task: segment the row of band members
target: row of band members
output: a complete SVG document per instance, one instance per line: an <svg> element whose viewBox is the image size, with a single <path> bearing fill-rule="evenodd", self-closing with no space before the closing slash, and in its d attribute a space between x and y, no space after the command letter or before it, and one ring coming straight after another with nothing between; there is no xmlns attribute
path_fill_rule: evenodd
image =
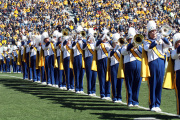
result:
<svg viewBox="0 0 180 120"><path fill-rule="evenodd" d="M106 28L102 34L101 40L95 41L93 29L89 28L87 40L84 40L81 34L83 30L82 26L77 27L76 32L77 37L73 41L71 35L67 36L63 36L58 31L54 31L52 40L50 42L48 32L45 32L41 35L35 35L32 37L32 41L27 40L27 37L23 36L22 41L17 43L17 47L13 45L13 51L8 53L9 50L5 46L0 58L1 62L0 68L4 71L10 72L10 62L13 67L13 72L21 72L21 67L22 65L23 79L29 79L38 82L42 81L42 84L46 84L66 90L73 91L77 93L83 93L83 82L84 74L86 71L87 83L87 89L90 96L96 96L96 79L98 74L100 89L100 98L111 100L110 93L112 96L112 102L122 102L121 90L124 78L127 91L127 103L128 107L140 105L138 100L140 87L142 79L141 75L142 69L141 71L143 49L146 52L149 70L150 74L148 79L149 93L149 107L151 111L161 111L160 107L161 101L161 96L163 81L165 73L165 50L168 57L174 59L174 70L176 73L176 80L175 84L177 100L177 110L179 115L179 96L180 83L179 85L180 77L180 33L176 33L173 38L173 47L171 42L169 42L167 38L159 37L156 28L156 23L153 21L149 21L147 25L147 35L148 40L143 41L143 45L139 45L135 44L134 37L137 34L134 28L129 28L127 39L127 44L119 44L120 35L117 33L114 34L110 43L109 39L108 32ZM166 51L167 48L174 48L170 52ZM124 73L120 77L116 77L123 72L120 71L121 68ZM110 87L112 87L112 95L110 92Z"/></svg>

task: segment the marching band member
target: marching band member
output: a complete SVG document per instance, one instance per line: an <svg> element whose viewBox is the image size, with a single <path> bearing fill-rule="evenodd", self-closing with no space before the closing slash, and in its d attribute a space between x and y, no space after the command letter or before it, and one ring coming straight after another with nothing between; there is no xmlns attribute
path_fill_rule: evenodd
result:
<svg viewBox="0 0 180 120"><path fill-rule="evenodd" d="M157 39L156 23L153 21L149 21L147 25L147 27L148 41L147 39L144 43L144 50L147 51L148 60L150 72L149 82L150 95L150 99L149 104L150 102L149 108L150 106L151 111L155 111L156 112L161 111L160 107L161 101L162 83L163 83L165 64L165 59L163 51L164 49L169 47L171 46L171 42L169 42L167 38L162 38L164 39L158 38Z"/></svg>
<svg viewBox="0 0 180 120"><path fill-rule="evenodd" d="M96 85L97 71L95 71L91 70L92 63L94 51L95 49L95 43L94 32L93 28L89 28L88 30L88 34L87 41L88 42L84 43L83 48L85 51L85 67L86 71L87 83L87 90L89 95L92 96L96 96Z"/></svg>
<svg viewBox="0 0 180 120"><path fill-rule="evenodd" d="M110 95L110 81L106 81L106 73L107 67L108 53L111 48L111 46L109 42L108 42L110 39L108 35L107 35L109 31L110 30L105 29L102 33L103 33L103 35L101 39L102 40L100 40L96 43L97 57L97 64L98 76L100 84L100 94L102 99L106 99L111 100Z"/></svg>
<svg viewBox="0 0 180 120"><path fill-rule="evenodd" d="M174 61L174 71L176 72L176 76L175 77L176 79L175 82L176 80L175 84L176 82L175 86L177 101L177 114L180 115L179 109L180 107L180 100L179 102L180 96L180 33L176 33L173 37L173 45L175 49L173 51L172 49L171 56Z"/></svg>
<svg viewBox="0 0 180 120"><path fill-rule="evenodd" d="M57 51L55 45L56 47L56 43L58 38L57 39L58 35L58 32L59 34L58 30L55 30L53 33L51 41L51 46L50 53L54 52L53 53L53 57L49 56L51 57L50 62L51 60L51 66L53 66L53 68L50 68L54 70L52 72L51 70L51 75L53 75L54 76L52 80L54 79L54 83L53 86L58 88L59 86L59 81L56 76L58 76L58 71L57 73L58 70L58 63L56 63L57 67L56 65L55 67L55 62L57 62Z"/></svg>
<svg viewBox="0 0 180 120"><path fill-rule="evenodd" d="M17 48L16 52L17 54L16 59L17 57L16 61L17 60L16 64L17 66L17 73L21 73L21 49L20 51L21 47L21 42L19 40L17 43Z"/></svg>
<svg viewBox="0 0 180 120"><path fill-rule="evenodd" d="M16 58L17 55L16 50L17 50L17 46L15 45L13 46L12 59L13 57L12 65L13 69L13 73L16 73L17 72L17 68L16 64L17 58L16 60L17 56Z"/></svg>
<svg viewBox="0 0 180 120"><path fill-rule="evenodd" d="M55 69L55 84L59 86L57 87L60 87L60 89L63 89L63 87L66 87L66 82L64 72L65 71L60 68L61 67L63 66L60 66L61 58L62 60L64 59L60 57L63 57L62 50L61 51L62 41L62 33L58 33L57 38L57 44L56 42L55 47L57 54L58 68ZM62 78L63 76L63 80Z"/></svg>
<svg viewBox="0 0 180 120"><path fill-rule="evenodd" d="M112 44L113 50L109 52L108 57L109 55L110 61L110 69L111 77L110 75L111 79L112 93L112 98L113 102L118 103L118 102L122 102L121 90L123 81L123 79L118 79L117 76L119 64L120 59L121 49L118 41L120 38L120 34L116 33L115 33L112 38L113 38L113 42Z"/></svg>
<svg viewBox="0 0 180 120"><path fill-rule="evenodd" d="M25 41L26 53L26 61L28 74L28 79L31 80L32 80L32 68L30 66L30 45L31 41L29 40L28 39L26 43Z"/></svg>
<svg viewBox="0 0 180 120"><path fill-rule="evenodd" d="M3 72L6 72L6 63L7 51L7 47L4 46L3 49L3 54L2 52L3 60Z"/></svg>
<svg viewBox="0 0 180 120"><path fill-rule="evenodd" d="M45 73L47 85L48 83L50 85L51 84L50 77L50 71L48 67L49 61L48 62L49 58L49 51L47 47L49 44L49 36L47 32L43 32L42 37L41 35L42 44L43 42L42 47L43 51L44 50L45 64Z"/></svg>
<svg viewBox="0 0 180 120"><path fill-rule="evenodd" d="M62 44L61 48L63 52L63 62L65 73L67 88L63 86L63 89L66 90L70 90L74 91L74 78L72 69L69 67L70 63L69 65L70 61L71 46L71 40L70 36L66 36L62 39L64 39L63 46Z"/></svg>
<svg viewBox="0 0 180 120"><path fill-rule="evenodd" d="M76 30L77 34L77 38L76 39L74 43L73 41L72 48L74 52L73 66L75 78L75 89L76 93L84 93L83 90L83 83L84 71L85 73L83 66L83 49L82 51L83 45L83 41L84 41L82 37L81 33L83 30L84 29L80 26L78 26Z"/></svg>
<svg viewBox="0 0 180 120"><path fill-rule="evenodd" d="M2 53L0 53L0 73L2 73L2 69L3 59Z"/></svg>
<svg viewBox="0 0 180 120"><path fill-rule="evenodd" d="M27 42L27 37L26 36L22 36L21 47L21 56L22 60L21 58L22 62L21 60L22 64L23 78L25 80L29 79L28 78L28 74L27 67L26 58L22 58L27 56L25 56L26 53L25 42Z"/></svg>
<svg viewBox="0 0 180 120"><path fill-rule="evenodd" d="M134 43L133 45L134 39L135 34L136 36L136 32L134 28L130 27L128 31L128 38L127 36L128 45L125 45L122 49L122 55L124 55L125 73L125 79L127 91L127 105L130 107L134 106L138 106L139 105L139 101L138 100L140 87L142 79L140 75L141 71L141 62L142 48L141 46L135 47Z"/></svg>
<svg viewBox="0 0 180 120"><path fill-rule="evenodd" d="M40 44L41 40L41 35L36 35L35 37L35 41L36 45L35 45L37 50L36 57L36 70L37 78L37 82L40 83L41 81L41 74L39 64L39 62L40 58L39 60L40 56L40 52L41 48Z"/></svg>
<svg viewBox="0 0 180 120"><path fill-rule="evenodd" d="M11 48L9 47L7 47L7 51L6 64L6 71L7 73L11 73L10 68L10 62L11 58L10 60L11 56Z"/></svg>
<svg viewBox="0 0 180 120"><path fill-rule="evenodd" d="M32 77L33 75L32 79L33 77L33 82L37 82L36 66L36 58L37 50L35 46L36 44L35 45L36 38L35 40L36 36L37 35L32 35L32 39L30 43L30 65L32 69Z"/></svg>
<svg viewBox="0 0 180 120"><path fill-rule="evenodd" d="M2 69L3 59L2 61L3 58L1 49L0 50L0 73L2 73ZM3 48L2 47L2 43L0 43L0 48Z"/></svg>
<svg viewBox="0 0 180 120"><path fill-rule="evenodd" d="M39 45L37 46L39 46L38 49L40 48L39 57L39 62L40 72L41 80L41 84L46 85L47 84L46 80L45 67L45 62L44 53L45 53L43 49L42 48L44 41L42 39L42 35L39 35L40 38L37 39L40 39Z"/></svg>
<svg viewBox="0 0 180 120"><path fill-rule="evenodd" d="M50 81L48 81L48 85L53 86L55 86L54 71L55 66L54 65L55 61L53 60L58 59L54 57L54 56L56 52L55 53L54 42L56 41L56 37L58 32L57 30L55 31L54 31L52 40L51 41L47 41L46 45L45 46L49 51L48 68L49 67L50 68L49 73L50 71L50 75L49 78L50 76Z"/></svg>

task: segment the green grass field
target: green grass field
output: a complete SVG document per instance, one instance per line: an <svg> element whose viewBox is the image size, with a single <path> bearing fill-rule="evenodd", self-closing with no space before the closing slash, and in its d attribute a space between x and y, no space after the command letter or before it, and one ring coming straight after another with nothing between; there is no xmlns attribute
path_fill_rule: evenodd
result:
<svg viewBox="0 0 180 120"><path fill-rule="evenodd" d="M13 76L22 77L22 74L0 74L0 120L89 120L104 119L111 120L128 119L132 119L140 117L153 117L159 119L165 119L174 120L179 118L173 117L162 114L144 110L136 107L129 108L125 105L99 99L100 98L95 98L85 95L77 94L72 92L60 90L61 89L54 88L24 80L15 78L9 76ZM162 111L170 113L176 114L176 99L174 90L167 90L163 89L162 96L162 102L161 107ZM148 107L148 90L147 83L143 82L141 85L139 98L140 106ZM126 91L123 83L122 94L123 98L123 102L126 102ZM84 80L84 92L88 91L87 90L86 83L86 77ZM99 96L99 85L97 80L97 96Z"/></svg>

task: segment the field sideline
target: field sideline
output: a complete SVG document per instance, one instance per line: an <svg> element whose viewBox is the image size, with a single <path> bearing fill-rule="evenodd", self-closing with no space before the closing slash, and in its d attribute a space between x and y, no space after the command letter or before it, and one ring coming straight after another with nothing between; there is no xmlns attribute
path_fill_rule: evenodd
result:
<svg viewBox="0 0 180 120"><path fill-rule="evenodd" d="M0 74L0 93L1 97L0 102L0 120L31 120L35 119L40 120L73 120L79 119L80 120L111 119L111 120L126 119L132 119L142 117L153 117L159 119L172 119L174 120L179 118L170 116L145 110L135 107L129 108L125 105L121 104L113 103L110 101L105 101L98 98L95 98L85 95L78 94L42 85L28 81L22 80L22 74ZM174 90L167 90L163 89L162 94L162 101L161 108L163 112L167 112L169 113L176 114L176 99ZM140 94L139 98L140 106L148 108L148 89L147 82L142 82L140 90ZM122 92L123 102L126 102L126 92L124 84L123 85ZM84 92L87 93L87 85L86 78L84 78ZM96 88L97 92L97 96L99 96L99 85L97 80Z"/></svg>

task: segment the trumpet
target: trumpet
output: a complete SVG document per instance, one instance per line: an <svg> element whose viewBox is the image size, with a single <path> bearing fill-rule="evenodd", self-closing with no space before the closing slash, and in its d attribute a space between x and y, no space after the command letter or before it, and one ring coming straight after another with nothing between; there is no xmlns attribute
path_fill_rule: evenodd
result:
<svg viewBox="0 0 180 120"><path fill-rule="evenodd" d="M126 40L123 38L119 38L119 40L118 40L120 44L121 45L122 45L126 44Z"/></svg>
<svg viewBox="0 0 180 120"><path fill-rule="evenodd" d="M135 47L137 47L142 44L144 40L144 36L140 34L136 34L133 39L133 43Z"/></svg>
<svg viewBox="0 0 180 120"><path fill-rule="evenodd" d="M63 37L64 36L68 36L69 34L69 30L67 29L63 29L62 32Z"/></svg>
<svg viewBox="0 0 180 120"><path fill-rule="evenodd" d="M171 27L167 25L163 25L160 30L162 35L165 36L169 36L171 34L172 30L172 28Z"/></svg>
<svg viewBox="0 0 180 120"><path fill-rule="evenodd" d="M86 37L86 32L85 31L81 31L81 35L84 37Z"/></svg>

